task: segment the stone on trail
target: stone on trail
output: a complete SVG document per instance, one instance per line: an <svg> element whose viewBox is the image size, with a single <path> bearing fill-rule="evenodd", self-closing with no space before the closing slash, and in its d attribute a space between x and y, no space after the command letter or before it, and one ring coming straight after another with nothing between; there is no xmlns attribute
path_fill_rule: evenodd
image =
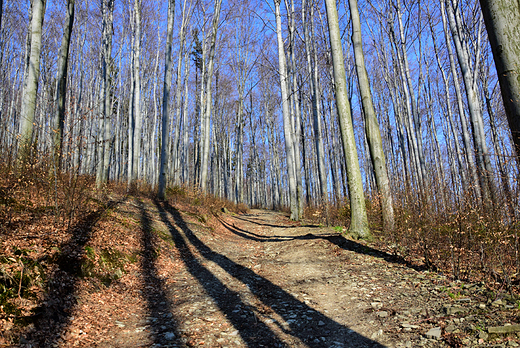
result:
<svg viewBox="0 0 520 348"><path fill-rule="evenodd" d="M490 327L488 328L488 332L490 333L503 334L511 333L520 332L520 325L504 325L506 326Z"/></svg>
<svg viewBox="0 0 520 348"><path fill-rule="evenodd" d="M171 332L166 332L164 335L164 337L165 339L170 341L175 339L175 334Z"/></svg>
<svg viewBox="0 0 520 348"><path fill-rule="evenodd" d="M441 328L439 327L435 327L431 329L426 333L426 337L432 339L440 339L441 337Z"/></svg>
<svg viewBox="0 0 520 348"><path fill-rule="evenodd" d="M383 331L384 330L380 329L379 330L375 332L371 335L371 339L374 340L382 336L383 336Z"/></svg>
<svg viewBox="0 0 520 348"><path fill-rule="evenodd" d="M458 306L450 306L446 305L445 307L444 305L444 311L449 315L453 315L459 313L464 313L468 311L466 308Z"/></svg>

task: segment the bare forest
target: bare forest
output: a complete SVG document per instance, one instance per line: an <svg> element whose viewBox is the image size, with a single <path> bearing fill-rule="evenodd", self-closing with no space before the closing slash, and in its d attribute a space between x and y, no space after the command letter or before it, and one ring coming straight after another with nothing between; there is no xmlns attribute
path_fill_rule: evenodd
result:
<svg viewBox="0 0 520 348"><path fill-rule="evenodd" d="M107 287L131 274L129 268L141 263L144 280L160 287L160 263L154 264L162 236L155 231L164 228L182 260L198 244L190 236L191 223L206 226L215 237L223 230L221 250L229 232L254 241L275 232L259 237L251 229L261 211L281 212L256 225L274 228L281 224L309 229L301 236L319 236L310 226L337 234L318 237L346 250L345 243L353 243L429 274L441 274L452 289L462 282L481 285L493 294L488 305L505 294L519 308L520 260L520 6L514 0L348 0L176 0L0 0L0 343L35 346L76 346L71 337L49 340L37 332L60 336L77 316L52 317L51 296L76 298L60 305L64 312L79 306L77 291L85 279L96 278ZM295 337L258 341L232 320L245 347L333 347L335 343L312 344L314 331L292 329ZM153 343L134 336L128 345L112 341L103 346L164 346L169 333L178 338L177 346L196 344L169 328L151 335ZM471 332L453 333L437 322L443 333L431 346L471 346ZM397 336L370 336L368 325L350 346L399 346ZM60 278L60 269L73 285L62 287L52 284ZM152 238L148 240L124 235L135 228ZM149 316L156 317L153 305L163 293L148 298ZM37 324L50 314L55 326L40 328ZM218 340L205 343L207 347L227 346ZM345 325L320 319L324 326ZM184 237L177 240L171 222ZM304 238L286 235L281 241ZM326 257L339 262L333 251ZM64 268L77 262L73 272ZM79 340L80 347L93 344Z"/></svg>

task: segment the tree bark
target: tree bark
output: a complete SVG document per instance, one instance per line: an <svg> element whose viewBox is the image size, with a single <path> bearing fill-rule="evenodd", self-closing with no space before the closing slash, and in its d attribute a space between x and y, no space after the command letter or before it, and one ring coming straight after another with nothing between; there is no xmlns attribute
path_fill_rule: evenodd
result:
<svg viewBox="0 0 520 348"><path fill-rule="evenodd" d="M61 170L62 164L62 156L63 138L65 111L65 104L68 66L70 42L74 21L74 14L75 0L67 0L67 12L61 46L60 50L57 77L57 84L55 98L56 108L53 125L53 133L54 163L56 171Z"/></svg>
<svg viewBox="0 0 520 348"><path fill-rule="evenodd" d="M177 63L176 90L174 99L175 111L175 125L174 134L173 153L175 157L172 162L173 166L174 185L181 185L181 174L180 165L181 167L180 145L182 118L186 116L181 111L182 109L181 96L183 84L182 83L182 64L187 50L186 47L186 33L189 21L192 13L191 8L187 9L186 6L186 0L184 0L182 10L182 21L179 36L179 54Z"/></svg>
<svg viewBox="0 0 520 348"><path fill-rule="evenodd" d="M381 199L382 213L384 230L390 232L394 230L395 225L393 203L387 171L385 158L379 125L372 100L370 85L365 63L363 50L360 19L357 4L357 0L349 0L350 10L352 22L352 40L356 65L356 69L361 97L363 111L365 118L365 130L370 151L370 155L378 189Z"/></svg>
<svg viewBox="0 0 520 348"><path fill-rule="evenodd" d="M28 159L32 145L36 105L36 101L40 72L40 61L41 45L42 29L45 12L46 0L34 0L32 3L32 10L31 19L28 36L30 37L27 47L29 51L26 52L27 60L27 68L25 74L22 95L22 102L20 116L19 142L18 153L18 162L19 166L23 166Z"/></svg>
<svg viewBox="0 0 520 348"><path fill-rule="evenodd" d="M214 62L218 26L220 18L220 12L222 0L215 0L215 9L213 17L211 38L210 41L210 50L208 60L208 67L203 81L206 85L205 92L205 104L201 106L203 110L202 129L201 128L202 140L201 174L200 176L201 180L200 185L202 192L206 192L208 180L207 180L209 164L210 142L212 103L212 86Z"/></svg>
<svg viewBox="0 0 520 348"><path fill-rule="evenodd" d="M364 238L370 238L371 236L368 226L368 222L362 181L356 146L348 96L347 86L338 17L335 0L325 0L326 5L329 33L330 44L331 48L334 72L336 102L344 152L347 169L347 176L350 199L351 215L351 224L349 229L351 234L357 237Z"/></svg>
<svg viewBox="0 0 520 348"><path fill-rule="evenodd" d="M477 165L481 188L484 200L486 204L494 200L493 193L493 186L491 183L490 177L492 170L484 131L482 111L482 107L479 98L475 76L472 72L470 61L469 53L466 46L463 46L463 39L459 36L462 30L457 11L458 5L453 3L449 0L444 0L446 3L446 10L448 19L448 23L450 27L464 83L473 133L473 141L476 153Z"/></svg>
<svg viewBox="0 0 520 348"><path fill-rule="evenodd" d="M132 167L131 184L135 184L135 181L140 178L141 141L142 137L142 122L143 124L141 105L141 90L140 67L140 54L141 32L140 0L134 0L134 16L135 26L133 54L133 67L134 83L133 110L134 121L133 144Z"/></svg>
<svg viewBox="0 0 520 348"><path fill-rule="evenodd" d="M282 98L282 106L284 130L287 164L289 188L289 201L291 213L291 220L299 220L299 210L297 194L295 166L294 142L292 141L293 135L292 136L293 128L291 124L290 115L288 89L288 81L286 60L282 33L280 7L280 0L275 0L275 6L276 26L278 49L279 73Z"/></svg>
<svg viewBox="0 0 520 348"><path fill-rule="evenodd" d="M307 17L306 0L302 1L302 20L304 28L304 32L308 72L311 77L310 81L312 101L313 127L316 152L316 157L319 185L319 191L320 203L324 206L325 210L326 223L329 224L328 194L326 168L325 163L325 153L323 143L321 119L321 111L319 101L321 97L318 74L319 74L314 31L314 10L312 2L310 5L310 24L311 30L309 36Z"/></svg>
<svg viewBox="0 0 520 348"><path fill-rule="evenodd" d="M165 199L165 195L167 179L168 163L169 162L168 155L168 137L169 131L168 127L169 123L169 104L172 74L172 48L173 32L175 8L175 0L169 0L168 5L168 16L165 61L165 69L163 90L162 111L162 126L161 141L160 164L159 176L158 195L158 199Z"/></svg>
<svg viewBox="0 0 520 348"><path fill-rule="evenodd" d="M108 181L108 173L110 154L110 131L111 125L110 121L111 109L111 92L110 94L111 72L112 38L113 36L113 20L114 0L101 0L102 2L102 66L102 84L100 96L100 108L101 120L99 132L101 137L98 141L99 142L98 161L96 177L96 185L99 188Z"/></svg>
<svg viewBox="0 0 520 348"><path fill-rule="evenodd" d="M2 25L3 13L3 0L0 0L0 30L2 29Z"/></svg>
<svg viewBox="0 0 520 348"><path fill-rule="evenodd" d="M469 173L473 182L473 188L478 202L480 202L482 198L481 186L479 184L479 179L473 154L469 131L466 119L463 103L461 89L455 64L455 60L451 45L451 40L449 34L446 16L444 15L445 11L444 1L441 1L441 10L442 14L441 16L443 23L443 28L450 65L451 75L452 73L453 84L457 99L457 104L462 131L464 147L465 147L465 155L468 165Z"/></svg>
<svg viewBox="0 0 520 348"><path fill-rule="evenodd" d="M520 3L516 0L480 0L480 3L497 71L503 101L509 125L512 135L517 157L520 157L520 38ZM516 163L520 168L520 161Z"/></svg>

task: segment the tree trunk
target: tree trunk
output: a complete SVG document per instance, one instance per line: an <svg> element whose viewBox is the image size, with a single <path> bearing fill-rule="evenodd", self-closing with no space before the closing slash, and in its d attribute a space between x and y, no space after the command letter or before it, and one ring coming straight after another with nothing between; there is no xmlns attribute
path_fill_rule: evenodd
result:
<svg viewBox="0 0 520 348"><path fill-rule="evenodd" d="M222 0L215 0L215 8L212 25L212 32L210 42L210 50L208 60L208 66L203 83L206 83L205 94L206 92L205 105L201 105L203 110L202 130L201 128L202 140L201 174L200 176L201 180L200 185L202 192L207 192L207 180L209 164L210 142L212 103L212 88L213 72L216 43L218 26L220 18L220 12Z"/></svg>
<svg viewBox="0 0 520 348"><path fill-rule="evenodd" d="M368 76L366 69L362 43L361 26L357 4L357 0L349 0L350 10L352 22L352 40L356 65L356 69L361 97L363 111L365 118L365 128L367 140L370 151L370 155L378 189L381 199L383 223L383 229L389 232L394 230L395 225L392 196L387 172L386 163L378 120L374 109Z"/></svg>
<svg viewBox="0 0 520 348"><path fill-rule="evenodd" d="M110 91L111 75L111 63L112 47L113 25L113 20L114 0L102 0L102 33L103 37L102 42L102 86L100 95L101 99L100 107L101 121L99 132L101 139L99 139L98 163L96 177L96 184L98 188L108 181L108 173L110 154L110 135L111 95Z"/></svg>
<svg viewBox="0 0 520 348"><path fill-rule="evenodd" d="M180 142L182 121L182 117L185 117L182 112L182 107L181 96L183 84L182 83L182 64L184 60L186 48L186 33L189 21L191 17L191 6L188 10L188 14L186 11L186 0L183 1L182 16L182 22L179 37L179 52L177 64L176 90L174 99L175 111L175 125L174 134L173 153L175 157L172 162L173 166L174 185L181 185L181 179L180 168L181 164L180 159Z"/></svg>
<svg viewBox="0 0 520 348"><path fill-rule="evenodd" d="M298 220L303 217L303 192L301 172L300 136L300 125L301 121L300 106L298 96L297 73L297 69L295 39L295 27L294 0L290 0L290 8L288 1L284 0L287 13L289 42L289 54L290 60L288 66L288 76L290 71L291 78L289 81L289 75L287 81L289 86L290 94L288 95L290 102L290 114L292 142L294 149L294 170L296 182L296 194L298 209Z"/></svg>
<svg viewBox="0 0 520 348"><path fill-rule="evenodd" d="M174 21L175 5L175 0L169 0L168 7L167 31L165 59L165 69L163 90L162 111L162 126L161 141L160 164L159 176L158 195L158 199L165 199L166 183L167 183L168 159L168 137L169 131L168 127L169 123L169 104L172 74L172 46Z"/></svg>
<svg viewBox="0 0 520 348"><path fill-rule="evenodd" d="M323 142L321 119L321 112L320 103L321 95L319 77L318 61L316 45L315 46L316 37L314 27L314 7L311 3L310 11L311 38L308 38L308 30L304 22L304 27L306 38L305 42L307 48L309 40L312 44L310 48L312 49L313 66L311 66L310 51L307 56L310 74L312 70L311 89L312 87L312 102L313 122L318 172L321 202L325 207L325 214L327 226L329 223L329 201L325 160L325 152Z"/></svg>
<svg viewBox="0 0 520 348"><path fill-rule="evenodd" d="M22 94L22 102L20 116L20 122L18 156L18 165L22 167L29 157L32 144L35 117L36 101L40 72L40 61L41 45L42 29L45 12L46 0L34 0L32 3L32 13L28 36L31 37L27 46L29 50L26 54L28 59Z"/></svg>
<svg viewBox="0 0 520 348"><path fill-rule="evenodd" d="M288 87L288 82L287 69L284 46L282 34L280 7L280 0L275 0L276 27L278 48L279 73L282 98L282 106L284 130L287 164L289 188L289 201L291 213L291 220L299 220L299 209L297 195L295 165L294 142L292 141L293 135L292 136L293 129L290 118Z"/></svg>
<svg viewBox="0 0 520 348"><path fill-rule="evenodd" d="M0 0L0 32L2 28L3 9L3 0Z"/></svg>
<svg viewBox="0 0 520 348"><path fill-rule="evenodd" d="M447 114L446 117L449 127L449 131L453 138L455 149L455 154L457 161L459 172L461 179L461 185L463 190L466 190L467 184L466 172L462 155L462 150L461 150L457 134L453 122L453 114L450 99L450 88L447 76L441 64L439 51L436 42L435 35L433 31L433 28L430 24L430 28L432 35L432 39L434 47L437 64L442 76L444 87ZM446 141L449 147L449 138L447 138ZM453 152L448 152L453 155ZM453 184L455 185L455 181Z"/></svg>
<svg viewBox="0 0 520 348"><path fill-rule="evenodd" d="M486 204L493 201L493 186L489 177L492 172L484 130L483 123L482 109L477 89L477 86L470 62L469 52L463 44L463 40L459 34L462 30L460 22L460 18L457 18L456 6L447 0L443 0L446 2L446 10L456 52L464 83L473 133L473 141L476 153L477 165L481 188L484 200Z"/></svg>
<svg viewBox="0 0 520 348"><path fill-rule="evenodd" d="M481 186L479 184L479 179L473 153L470 137L469 130L466 119L462 97L462 94L455 64L455 60L451 45L451 41L448 30L447 20L444 14L445 13L444 6L444 1L441 1L441 10L442 14L441 16L443 23L443 27L450 66L454 87L457 99L457 104L461 125L466 158L467 159L468 167L473 183L473 188L478 202L480 202L482 198Z"/></svg>
<svg viewBox="0 0 520 348"><path fill-rule="evenodd" d="M515 148L516 155L520 158L520 38L520 3L516 0L480 0L480 3L494 59L499 81L504 105ZM520 161L516 163L520 168Z"/></svg>
<svg viewBox="0 0 520 348"><path fill-rule="evenodd" d="M53 124L53 140L54 160L55 170L57 171L61 170L62 164L62 156L63 138L65 111L65 103L67 79L70 41L73 28L74 18L74 10L75 0L67 0L67 12L61 46L60 50L57 77L57 84L55 97L56 109Z"/></svg>
<svg viewBox="0 0 520 348"><path fill-rule="evenodd" d="M357 152L348 96L347 86L338 17L335 0L326 0L326 4L330 43L332 54L334 73L336 102L347 171L348 186L349 190L351 211L351 219L350 232L355 236L362 238L370 238L371 236L368 226L368 222L362 181Z"/></svg>
<svg viewBox="0 0 520 348"><path fill-rule="evenodd" d="M133 54L133 67L134 83L133 110L134 122L133 143L132 168L131 183L134 184L136 180L140 179L140 168L141 150L142 128L143 118L142 120L141 99L141 90L140 67L140 53L141 31L140 0L134 0L134 16L135 26Z"/></svg>

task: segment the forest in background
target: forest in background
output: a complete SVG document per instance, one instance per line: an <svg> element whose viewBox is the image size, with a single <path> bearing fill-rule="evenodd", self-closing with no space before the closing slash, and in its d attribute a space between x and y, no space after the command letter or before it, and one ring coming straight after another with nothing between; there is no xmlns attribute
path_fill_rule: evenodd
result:
<svg viewBox="0 0 520 348"><path fill-rule="evenodd" d="M145 0L57 1L3 1L0 40L0 151L5 162L2 194L8 198L20 190L20 180L32 185L35 177L22 176L38 168L47 173L67 173L35 176L56 186L75 183L82 177L95 176L99 188L109 181L159 190L161 178L167 194L187 189L254 207L291 210L293 218L349 225L351 217L351 192L335 91L335 77L325 3L312 1L149 1ZM396 226L386 229L366 128L367 116L363 108L354 54L350 8L346 1L337 5L349 104L370 230L390 242L395 253L406 255L419 254L426 266L450 269L455 277L486 276L511 285L520 267L518 232L518 167L479 2L450 0L435 2L390 0L385 2L359 1L364 57L381 136ZM38 22L43 23L40 43L34 40ZM34 120L25 117L30 104L34 110ZM70 42L68 59L64 59L64 42ZM9 210L13 202L5 197L2 208ZM27 90L32 75L34 95ZM55 203L67 205L55 195ZM284 57L285 73L279 61Z"/></svg>

